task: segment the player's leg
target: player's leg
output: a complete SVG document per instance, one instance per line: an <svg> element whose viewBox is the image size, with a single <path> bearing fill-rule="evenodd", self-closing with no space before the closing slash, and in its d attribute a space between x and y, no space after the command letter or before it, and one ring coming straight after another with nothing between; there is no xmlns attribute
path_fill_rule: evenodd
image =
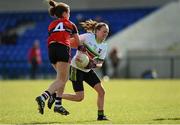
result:
<svg viewBox="0 0 180 125"><path fill-rule="evenodd" d="M97 100L98 113L98 117L97 120L108 120L104 114L104 102L105 92L101 84L102 83L99 83L95 85L94 88L98 95Z"/></svg>
<svg viewBox="0 0 180 125"><path fill-rule="evenodd" d="M75 92L75 94L63 94L62 98L67 100L79 102L83 100L84 98L84 91L78 91L80 92Z"/></svg>
<svg viewBox="0 0 180 125"><path fill-rule="evenodd" d="M84 72L75 68L71 66L70 69L70 79L72 82L73 89L75 93L76 94L63 94L62 98L65 99L72 101L78 101L78 102L83 100L84 98L84 89L83 85L84 75L86 72Z"/></svg>
<svg viewBox="0 0 180 125"><path fill-rule="evenodd" d="M69 113L62 105L62 93L63 95L65 85L68 79L69 69L69 63L65 62L58 62L58 66L57 64L56 67L57 75L56 80L58 84L55 84L49 87L49 91L52 87L54 87L57 89L53 92L57 92L57 95L55 101L54 112L60 113L60 114L64 115L68 115Z"/></svg>
<svg viewBox="0 0 180 125"><path fill-rule="evenodd" d="M55 102L56 94L57 93L52 93L54 94L50 95L49 99L47 105L48 103L48 108L51 109L54 102ZM52 64L53 67L56 72L57 72L56 65L54 65Z"/></svg>
<svg viewBox="0 0 180 125"><path fill-rule="evenodd" d="M45 101L50 97L51 97L51 93L47 90L43 92L40 96L36 97L36 101L38 105L38 109L40 114L44 114ZM52 65L56 72L57 72L57 68L56 70L57 65L56 67L57 64L52 64ZM55 102L55 97L54 100ZM54 82L56 82L55 80ZM53 82L52 84L54 84Z"/></svg>
<svg viewBox="0 0 180 125"><path fill-rule="evenodd" d="M97 102L98 112L98 116L97 120L108 120L104 114L104 100L105 92L101 84L101 82L96 73L92 70L89 72L88 73L85 78L85 81L96 91L98 95L97 96Z"/></svg>
<svg viewBox="0 0 180 125"><path fill-rule="evenodd" d="M85 73L73 67L71 67L70 70L70 79L72 82L72 84L75 94L64 94L62 95L62 99L64 99L72 101L76 101L78 102L83 100L84 98L84 94L83 79L83 74ZM55 95L54 93L52 97L51 95L48 101L48 108L52 109L51 108L55 100Z"/></svg>
<svg viewBox="0 0 180 125"><path fill-rule="evenodd" d="M62 107L62 101L61 103L62 98L62 94L64 89L65 83L67 82L69 67L68 69L69 64L67 63L61 62L57 62L57 63L53 65L53 66L57 72L57 75L56 79L42 95L37 97L36 100L38 104L38 108L40 113L43 114L44 112L45 102L54 92L59 90L61 92L59 92L60 94L55 98L56 102L54 111L64 115L66 115L70 113ZM63 72L60 71L65 71ZM63 66L63 70L62 68Z"/></svg>
<svg viewBox="0 0 180 125"><path fill-rule="evenodd" d="M94 88L98 95L97 100L97 104L98 110L103 110L104 106L104 100L105 92L101 85L101 83L99 83L95 85Z"/></svg>
<svg viewBox="0 0 180 125"><path fill-rule="evenodd" d="M69 112L65 110L61 103L62 98L62 94L64 90L65 85L67 81L69 72L69 50L70 48L64 45L57 43L51 43L49 47L49 57L50 61L55 69L57 73L56 79L55 80L49 87L42 95L37 97L36 100L38 104L39 110L39 111L42 115L44 111L44 104L45 100L47 100L53 93L57 92L56 102L54 111L59 113L63 115L65 115L69 114Z"/></svg>
<svg viewBox="0 0 180 125"><path fill-rule="evenodd" d="M62 95L62 99L66 99L67 100L80 102L81 101L84 99L84 91L78 91L80 92L75 92L75 94L64 94ZM51 109L52 106L55 101L56 95L56 93L55 93L51 96L50 97L47 104L48 104L48 108Z"/></svg>

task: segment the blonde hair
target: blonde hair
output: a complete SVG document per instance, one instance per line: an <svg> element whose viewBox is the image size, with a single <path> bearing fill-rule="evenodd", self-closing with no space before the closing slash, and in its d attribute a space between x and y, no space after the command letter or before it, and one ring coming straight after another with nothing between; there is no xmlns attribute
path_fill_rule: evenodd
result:
<svg viewBox="0 0 180 125"><path fill-rule="evenodd" d="M96 31L101 29L102 26L107 26L108 28L108 25L107 24L103 22L98 22L90 19L88 20L87 20L83 22L80 23L81 26L88 32L96 33Z"/></svg>

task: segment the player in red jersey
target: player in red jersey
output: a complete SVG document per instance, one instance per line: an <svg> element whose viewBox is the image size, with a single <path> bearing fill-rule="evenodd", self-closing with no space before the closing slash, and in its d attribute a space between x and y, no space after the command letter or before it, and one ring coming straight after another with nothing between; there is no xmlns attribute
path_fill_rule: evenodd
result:
<svg viewBox="0 0 180 125"><path fill-rule="evenodd" d="M55 100L55 104L54 111L63 115L68 115L69 113L62 105L62 96L64 89L66 83L68 79L69 70L70 62L70 37L74 37L78 42L79 40L78 31L74 23L73 23L69 20L70 14L70 8L67 4L60 2L56 2L53 0L49 0L49 4L50 6L49 11L50 15L57 18L53 21L50 24L48 28L48 34L49 32L48 41L48 45L49 59L51 63L55 70L56 70L57 74L55 81L51 84L47 90L43 92L40 96L36 97L36 99L38 106L39 113L43 114L44 112L45 102L50 96L51 95L56 92L57 96Z"/></svg>

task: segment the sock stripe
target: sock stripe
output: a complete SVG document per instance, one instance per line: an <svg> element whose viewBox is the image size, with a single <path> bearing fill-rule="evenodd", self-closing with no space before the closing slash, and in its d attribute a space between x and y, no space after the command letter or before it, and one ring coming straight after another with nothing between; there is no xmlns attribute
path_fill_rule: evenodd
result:
<svg viewBox="0 0 180 125"><path fill-rule="evenodd" d="M44 91L44 92L41 97L42 97L42 98L44 101L48 99L49 96L50 98L50 93L48 91Z"/></svg>
<svg viewBox="0 0 180 125"><path fill-rule="evenodd" d="M60 107L62 104L62 98L60 97L56 97L55 100L55 105L56 107Z"/></svg>
<svg viewBox="0 0 180 125"><path fill-rule="evenodd" d="M51 95L46 89L45 93L49 96Z"/></svg>

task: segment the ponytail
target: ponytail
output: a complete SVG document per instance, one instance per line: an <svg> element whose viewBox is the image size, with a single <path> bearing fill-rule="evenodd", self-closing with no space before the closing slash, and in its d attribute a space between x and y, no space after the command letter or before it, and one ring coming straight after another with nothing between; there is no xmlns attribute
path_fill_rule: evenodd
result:
<svg viewBox="0 0 180 125"><path fill-rule="evenodd" d="M88 32L94 32L95 28L95 26L99 23L95 21L94 21L90 19L91 20L86 20L85 22L81 22L80 25Z"/></svg>
<svg viewBox="0 0 180 125"><path fill-rule="evenodd" d="M102 22L100 22L94 21L90 19L91 20L86 20L85 22L81 22L80 24L87 32L96 33L96 31L101 29L102 25L103 26L109 27L108 26L106 23Z"/></svg>
<svg viewBox="0 0 180 125"><path fill-rule="evenodd" d="M50 4L49 13L51 16L54 16L58 18L62 18L62 16L64 12L68 12L70 8L69 5L66 4L61 2L57 2L53 0L49 0L49 6Z"/></svg>

